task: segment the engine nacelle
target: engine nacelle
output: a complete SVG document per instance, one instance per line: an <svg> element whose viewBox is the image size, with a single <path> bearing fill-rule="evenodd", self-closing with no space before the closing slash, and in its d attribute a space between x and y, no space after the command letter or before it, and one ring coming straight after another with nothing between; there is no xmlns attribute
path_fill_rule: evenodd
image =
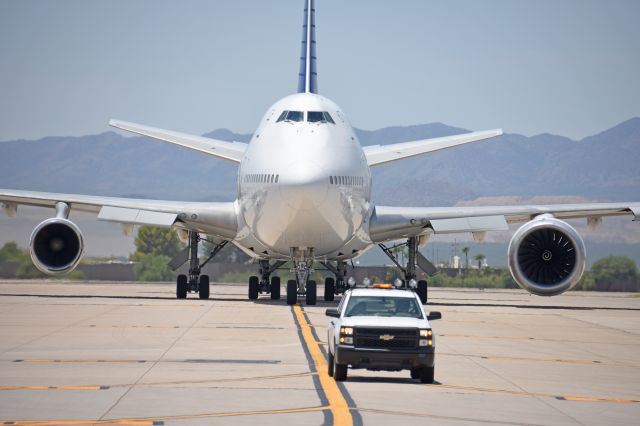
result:
<svg viewBox="0 0 640 426"><path fill-rule="evenodd" d="M508 262L511 273L515 281L523 288L531 293L542 296L554 296L569 290L575 286L582 276L585 269L586 253L584 242L575 229L565 222L548 215L542 215L520 227L513 236L510 242L508 250Z"/></svg>
<svg viewBox="0 0 640 426"><path fill-rule="evenodd" d="M67 219L55 217L44 221L37 226L31 234L30 243L30 252L34 265L43 272L49 274L63 274L72 271L78 264L81 258L84 247L83 237L79 228L72 222Z"/></svg>

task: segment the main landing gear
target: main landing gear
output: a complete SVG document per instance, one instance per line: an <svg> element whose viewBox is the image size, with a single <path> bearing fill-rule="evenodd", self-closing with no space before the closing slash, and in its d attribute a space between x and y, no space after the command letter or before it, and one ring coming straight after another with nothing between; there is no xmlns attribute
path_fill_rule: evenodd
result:
<svg viewBox="0 0 640 426"><path fill-rule="evenodd" d="M324 301L333 301L335 296L335 295L342 294L347 290L348 286L345 277L347 272L346 269L346 262L342 261L337 261L335 265L330 262L320 262L324 266L335 275L335 279L331 277L325 278L324 295Z"/></svg>
<svg viewBox="0 0 640 426"><path fill-rule="evenodd" d="M215 246L207 259L201 263L198 257L198 244L202 239L197 232L188 231L188 245L186 249L173 260L171 261L170 265L174 271L188 260L189 264L188 275L182 274L178 274L176 282L176 295L177 299L185 299L188 292L198 293L200 299L208 299L210 294L210 280L208 275L200 275L201 269L229 242L225 240Z"/></svg>
<svg viewBox="0 0 640 426"><path fill-rule="evenodd" d="M420 280L416 281L417 276L416 271L416 265L429 275L434 275L437 271L434 265L418 251L418 237L409 237L406 243L401 244L388 248L383 243L378 244L383 251L396 265L402 271L404 278L402 288L414 288L420 299L423 304L427 304L428 294L428 285L426 280ZM406 266L401 265L394 254L393 249L402 246L406 246L408 250L407 262Z"/></svg>
<svg viewBox="0 0 640 426"><path fill-rule="evenodd" d="M287 262L283 261L277 261L271 265L268 260L260 260L260 278L256 276L250 276L248 294L249 299L253 300L257 299L259 294L265 293L270 295L272 300L280 300L280 290L281 286L280 277L277 276L271 277L271 274L277 269Z"/></svg>

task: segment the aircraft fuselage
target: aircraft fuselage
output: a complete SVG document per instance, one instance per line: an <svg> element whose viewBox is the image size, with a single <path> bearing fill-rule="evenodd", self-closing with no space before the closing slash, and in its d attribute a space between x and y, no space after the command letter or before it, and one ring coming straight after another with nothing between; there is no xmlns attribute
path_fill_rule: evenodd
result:
<svg viewBox="0 0 640 426"><path fill-rule="evenodd" d="M367 220L370 215L371 173L361 146L353 129L338 106L327 98L311 93L299 93L281 99L268 109L252 138L238 171L238 185L239 231L235 242L252 256L291 259L292 249L312 250L309 254L315 258L340 259L353 257L370 245ZM280 116L286 111L301 112L303 116L295 115L291 121ZM316 114L327 112L333 123L320 117Z"/></svg>

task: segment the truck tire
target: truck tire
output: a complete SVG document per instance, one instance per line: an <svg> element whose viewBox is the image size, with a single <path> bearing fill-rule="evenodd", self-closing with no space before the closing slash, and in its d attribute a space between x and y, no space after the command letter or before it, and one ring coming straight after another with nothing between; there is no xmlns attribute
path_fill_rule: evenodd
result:
<svg viewBox="0 0 640 426"><path fill-rule="evenodd" d="M420 379L421 383L433 383L434 379L434 368L436 367L425 367L421 369L420 374Z"/></svg>
<svg viewBox="0 0 640 426"><path fill-rule="evenodd" d="M412 368L410 371L411 378L414 379L419 379L421 374L421 370L418 368Z"/></svg>
<svg viewBox="0 0 640 426"><path fill-rule="evenodd" d="M331 377L333 377L334 373L334 357L329 350L328 355L328 359L327 363L328 369L328 375Z"/></svg>
<svg viewBox="0 0 640 426"><path fill-rule="evenodd" d="M342 364L337 364L334 356L333 365L333 376L336 381L345 381L347 378L348 365Z"/></svg>
<svg viewBox="0 0 640 426"><path fill-rule="evenodd" d="M297 284L295 280L289 280L287 283L287 293L286 300L288 305L295 305L297 300Z"/></svg>

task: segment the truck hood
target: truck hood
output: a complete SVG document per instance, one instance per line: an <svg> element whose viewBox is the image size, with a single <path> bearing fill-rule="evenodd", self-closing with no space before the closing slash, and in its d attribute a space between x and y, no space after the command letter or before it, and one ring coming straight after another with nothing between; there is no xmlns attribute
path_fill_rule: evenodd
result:
<svg viewBox="0 0 640 426"><path fill-rule="evenodd" d="M341 326L354 327L388 327L411 328L429 328L429 324L426 319L422 319L402 317L390 317L368 316L354 316L350 317L344 317L341 322Z"/></svg>

